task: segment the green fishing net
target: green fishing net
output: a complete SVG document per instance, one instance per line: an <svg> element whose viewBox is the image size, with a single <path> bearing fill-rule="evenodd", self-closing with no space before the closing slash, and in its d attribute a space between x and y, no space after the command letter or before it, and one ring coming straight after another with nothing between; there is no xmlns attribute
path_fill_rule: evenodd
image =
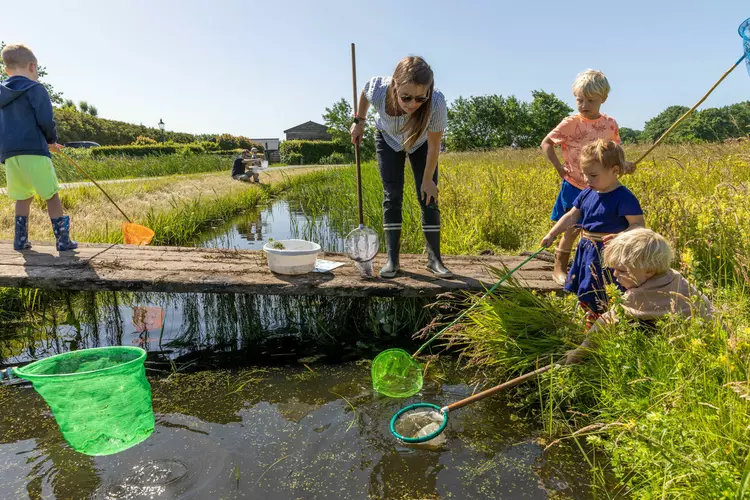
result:
<svg viewBox="0 0 750 500"><path fill-rule="evenodd" d="M146 354L145 350L135 347L118 346L74 351L46 358L15 370L15 375L30 381L49 406L66 440L76 451L89 455L108 455L127 449L146 439L154 431L154 419L152 407L150 386L146 378L144 365Z"/></svg>
<svg viewBox="0 0 750 500"><path fill-rule="evenodd" d="M401 349L389 349L382 352L373 360L371 372L373 383L373 387L377 392L387 396L400 398L412 396L421 390L423 383L422 369L411 354Z"/></svg>

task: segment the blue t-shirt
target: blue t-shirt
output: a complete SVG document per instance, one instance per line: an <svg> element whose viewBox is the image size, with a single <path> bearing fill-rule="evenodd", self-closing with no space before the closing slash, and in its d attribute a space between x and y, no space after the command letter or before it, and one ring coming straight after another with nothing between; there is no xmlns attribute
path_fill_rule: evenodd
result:
<svg viewBox="0 0 750 500"><path fill-rule="evenodd" d="M643 215L643 211L637 198L627 187L621 185L612 191L605 193L600 193L590 188L583 190L573 202L573 206L582 212L579 224L584 230L601 233L620 233L630 226L625 216L632 216Z"/></svg>

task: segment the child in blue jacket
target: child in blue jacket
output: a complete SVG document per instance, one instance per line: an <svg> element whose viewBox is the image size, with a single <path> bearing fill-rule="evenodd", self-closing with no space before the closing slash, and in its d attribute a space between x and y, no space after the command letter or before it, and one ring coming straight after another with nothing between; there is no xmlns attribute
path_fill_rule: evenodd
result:
<svg viewBox="0 0 750 500"><path fill-rule="evenodd" d="M51 101L46 89L38 81L38 70L37 59L29 48L19 43L5 46L1 55L9 78L0 84L0 162L5 164L8 196L16 201L14 250L30 249L27 223L33 196L37 194L46 201L58 251L73 250L79 245L69 238L70 221L68 216L64 216L61 202L58 195L58 182L49 151L59 152L61 146L57 144L57 136Z"/></svg>

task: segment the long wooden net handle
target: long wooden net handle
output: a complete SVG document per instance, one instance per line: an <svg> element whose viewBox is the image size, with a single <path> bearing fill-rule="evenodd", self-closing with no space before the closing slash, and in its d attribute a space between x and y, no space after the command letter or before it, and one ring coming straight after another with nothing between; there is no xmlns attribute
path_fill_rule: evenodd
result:
<svg viewBox="0 0 750 500"><path fill-rule="evenodd" d="M107 198L120 212L129 223L133 222L131 220L117 204L99 184L76 162L68 155L63 151L59 151L65 158L86 176Z"/></svg>
<svg viewBox="0 0 750 500"><path fill-rule="evenodd" d="M505 389L513 387L536 377L551 369L551 368L556 365L552 364L543 367L496 386L464 399L453 403L447 406L446 409L450 411L457 409L485 398L493 395Z"/></svg>
<svg viewBox="0 0 750 500"><path fill-rule="evenodd" d="M675 121L673 125L663 133L655 143L639 158L634 162L635 164L639 163L655 149L673 130L696 110L707 98L722 81L745 59L746 55L744 53L741 58L721 76L702 98L690 109L682 115L679 119Z"/></svg>
<svg viewBox="0 0 750 500"><path fill-rule="evenodd" d="M358 208L358 212L359 226L362 227L364 223L363 214L362 186L361 173L360 145L358 141L355 145L355 156L357 180ZM356 115L358 111L357 84L356 81L356 67L355 44L351 42L352 72L353 94L353 106L354 114Z"/></svg>

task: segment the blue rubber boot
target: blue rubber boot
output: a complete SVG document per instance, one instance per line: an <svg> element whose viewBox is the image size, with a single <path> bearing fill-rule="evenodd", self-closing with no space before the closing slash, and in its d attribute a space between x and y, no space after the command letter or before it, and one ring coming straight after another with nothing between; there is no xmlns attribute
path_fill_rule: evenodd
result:
<svg viewBox="0 0 750 500"><path fill-rule="evenodd" d="M27 228L28 216L15 216L15 230L14 241L13 245L15 250L19 251L31 248L31 244L28 240L28 226Z"/></svg>
<svg viewBox="0 0 750 500"><path fill-rule="evenodd" d="M64 251L76 249L78 246L77 242L72 241L69 236L70 228L70 221L69 216L61 216L63 217L53 218L51 220L53 230L56 240L56 247L58 251Z"/></svg>

